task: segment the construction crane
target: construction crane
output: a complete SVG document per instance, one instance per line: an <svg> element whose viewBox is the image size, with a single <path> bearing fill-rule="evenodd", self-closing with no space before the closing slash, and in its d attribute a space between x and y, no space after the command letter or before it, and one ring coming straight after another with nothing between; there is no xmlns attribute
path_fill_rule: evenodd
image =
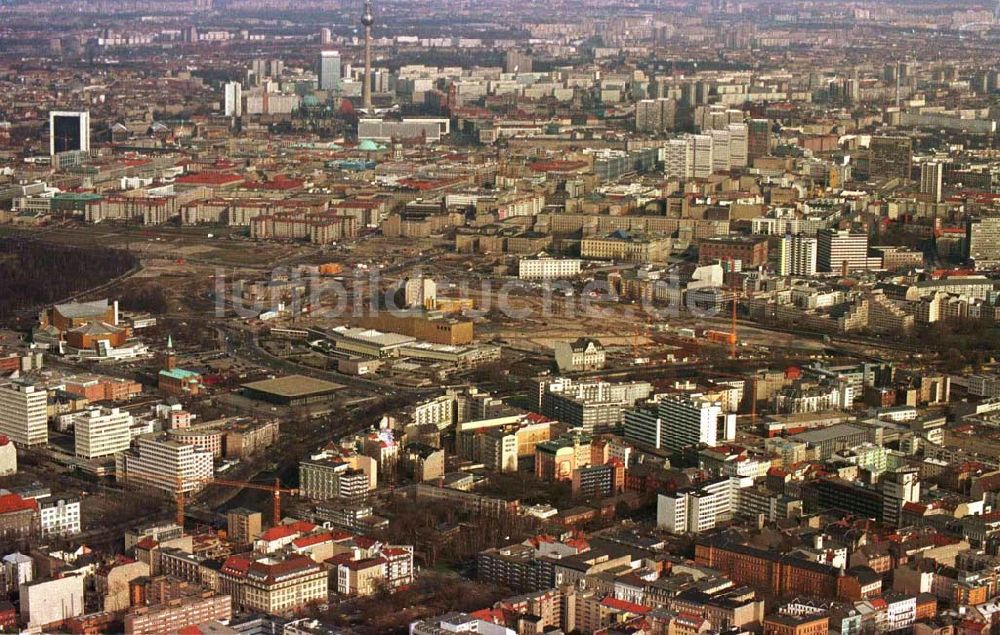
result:
<svg viewBox="0 0 1000 635"><path fill-rule="evenodd" d="M250 489L272 492L273 504L273 521L276 526L281 521L281 494L298 495L299 489L283 488L277 477L272 485L247 481L242 481L213 478L200 479L187 479L186 483L196 483L208 485L217 485L242 489ZM185 507L185 495L182 478L178 478L178 486L176 492L176 521L179 526L184 527Z"/></svg>

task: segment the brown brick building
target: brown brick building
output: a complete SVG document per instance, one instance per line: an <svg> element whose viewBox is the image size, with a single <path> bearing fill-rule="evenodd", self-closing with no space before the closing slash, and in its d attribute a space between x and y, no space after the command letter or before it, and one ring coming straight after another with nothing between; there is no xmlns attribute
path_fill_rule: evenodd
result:
<svg viewBox="0 0 1000 635"><path fill-rule="evenodd" d="M783 555L774 551L759 549L721 538L705 540L696 544L695 560L700 565L718 569L736 584L748 584L779 597L794 595L807 595L825 597L835 597L842 600L862 600L860 582L853 575L842 573L839 569L823 564Z"/></svg>
<svg viewBox="0 0 1000 635"><path fill-rule="evenodd" d="M764 635L824 635L829 632L829 618L825 615L804 615L800 616L777 614L766 618L763 623Z"/></svg>
<svg viewBox="0 0 1000 635"><path fill-rule="evenodd" d="M721 236L703 239L699 242L699 265L711 264L717 261L740 260L744 269L766 264L768 259L768 247L766 237Z"/></svg>

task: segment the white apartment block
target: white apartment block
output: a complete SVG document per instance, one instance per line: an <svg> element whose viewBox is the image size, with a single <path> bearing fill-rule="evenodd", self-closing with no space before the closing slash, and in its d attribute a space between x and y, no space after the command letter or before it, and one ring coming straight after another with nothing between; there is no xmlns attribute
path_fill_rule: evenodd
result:
<svg viewBox="0 0 1000 635"><path fill-rule="evenodd" d="M442 395L418 404L414 407L413 416L414 423L418 425L433 424L442 430L456 422L456 399L451 395Z"/></svg>
<svg viewBox="0 0 1000 635"><path fill-rule="evenodd" d="M128 449L131 441L131 428L135 422L132 415L117 408L92 408L73 416L75 447L76 456L88 460L113 455Z"/></svg>
<svg viewBox="0 0 1000 635"><path fill-rule="evenodd" d="M779 274L783 276L811 276L816 274L817 264L818 240L814 238L798 235L787 235L780 240Z"/></svg>
<svg viewBox="0 0 1000 635"><path fill-rule="evenodd" d="M694 142L688 138L670 139L666 144L664 156L665 178L682 180L691 179L694 175Z"/></svg>
<svg viewBox="0 0 1000 635"><path fill-rule="evenodd" d="M698 395L680 395L661 398L658 402L624 411L624 435L626 440L633 441L655 448L678 451L686 447L701 444L715 447L719 442L732 440L735 436L735 415L723 413L721 402Z"/></svg>
<svg viewBox="0 0 1000 635"><path fill-rule="evenodd" d="M135 447L126 452L116 454L116 479L120 482L151 487L174 493L179 489L188 492L200 489L209 480L214 476L213 457L211 452L198 450L194 446L182 444L157 435L136 437Z"/></svg>
<svg viewBox="0 0 1000 635"><path fill-rule="evenodd" d="M749 141L748 126L743 123L733 123L726 126L730 137L729 156L731 168L747 167L748 163L748 145Z"/></svg>
<svg viewBox="0 0 1000 635"><path fill-rule="evenodd" d="M81 505L79 499L74 497L54 496L48 496L38 500L40 516L40 528L42 536L64 536L77 534L81 532Z"/></svg>
<svg viewBox="0 0 1000 635"><path fill-rule="evenodd" d="M536 258L534 259L520 259L518 265L518 275L521 280L548 280L577 277L581 272L582 260L578 259Z"/></svg>
<svg viewBox="0 0 1000 635"><path fill-rule="evenodd" d="M710 130L707 134L711 137L712 143L712 156L711 163L713 172L724 172L729 170L730 166L730 153L731 137L728 130Z"/></svg>
<svg viewBox="0 0 1000 635"><path fill-rule="evenodd" d="M706 135L694 135L691 137L693 145L693 178L709 178L713 172L715 163L713 155L714 149L714 140L712 136Z"/></svg>
<svg viewBox="0 0 1000 635"><path fill-rule="evenodd" d="M657 499L657 525L673 533L701 533L715 528L718 523L731 520L734 513L734 503L738 494L738 478L724 478L704 484L697 488L686 488L673 493L660 493Z"/></svg>
<svg viewBox="0 0 1000 635"><path fill-rule="evenodd" d="M5 435L17 445L21 447L43 445L48 442L47 412L47 391L43 388L20 382L14 382L0 387L0 434Z"/></svg>

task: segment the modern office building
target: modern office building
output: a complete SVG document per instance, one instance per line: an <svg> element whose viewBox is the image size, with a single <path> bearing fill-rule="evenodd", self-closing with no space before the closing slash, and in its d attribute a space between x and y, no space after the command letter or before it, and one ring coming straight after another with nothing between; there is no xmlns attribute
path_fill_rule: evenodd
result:
<svg viewBox="0 0 1000 635"><path fill-rule="evenodd" d="M977 269L990 269L1000 265L1000 217L993 216L968 219L966 226L966 255L968 260Z"/></svg>
<svg viewBox="0 0 1000 635"><path fill-rule="evenodd" d="M748 123L748 140L747 149L748 161L769 155L770 150L770 141L771 131L770 122L765 119L751 119Z"/></svg>
<svg viewBox="0 0 1000 635"><path fill-rule="evenodd" d="M130 431L135 419L126 411L115 408L91 408L73 416L74 435L76 456L89 460L113 455L126 450L130 447L131 437Z"/></svg>
<svg viewBox="0 0 1000 635"><path fill-rule="evenodd" d="M664 175L668 179L686 180L694 177L694 142L689 138L670 139L665 145Z"/></svg>
<svg viewBox="0 0 1000 635"><path fill-rule="evenodd" d="M5 435L18 446L25 447L43 445L48 442L47 412L47 390L25 382L16 381L9 384L0 386L0 434Z"/></svg>
<svg viewBox="0 0 1000 635"><path fill-rule="evenodd" d="M238 82L227 82L224 87L224 114L228 117L238 117L242 116L242 85Z"/></svg>
<svg viewBox="0 0 1000 635"><path fill-rule="evenodd" d="M340 90L341 84L341 59L339 51L333 50L324 50L320 52L318 73L320 90L336 92Z"/></svg>
<svg viewBox="0 0 1000 635"><path fill-rule="evenodd" d="M868 235L860 233L854 233L844 230L835 230L829 229L817 232L817 269L822 272L841 272L845 267L848 271L863 270L868 268Z"/></svg>
<svg viewBox="0 0 1000 635"><path fill-rule="evenodd" d="M869 148L869 172L872 179L895 178L907 180L911 178L912 162L912 141L909 137L886 136L872 137Z"/></svg>
<svg viewBox="0 0 1000 635"><path fill-rule="evenodd" d="M670 493L659 493L657 503L657 525L673 533L700 533L715 528L718 523L731 520L734 514L734 502L737 498L738 479L726 477L703 484L696 488L686 488Z"/></svg>
<svg viewBox="0 0 1000 635"><path fill-rule="evenodd" d="M882 476L882 498L883 504L882 519L885 524L892 527L898 527L901 521L903 505L919 502L920 498L920 488L919 471L915 468L909 468L887 473Z"/></svg>
<svg viewBox="0 0 1000 635"><path fill-rule="evenodd" d="M799 235L786 235L781 240L779 258L779 274L785 276L811 276L816 274L817 266L818 242L816 238Z"/></svg>
<svg viewBox="0 0 1000 635"><path fill-rule="evenodd" d="M137 437L134 446L127 451L116 454L116 480L133 485L151 487L175 494L180 489L187 492L199 489L214 476L213 457L211 452L201 451L190 445L185 445L169 439L164 435L151 434Z"/></svg>
<svg viewBox="0 0 1000 635"><path fill-rule="evenodd" d="M49 115L50 155L76 151L83 152L90 152L90 116L89 111L72 112L68 111L51 111Z"/></svg>
<svg viewBox="0 0 1000 635"><path fill-rule="evenodd" d="M626 439L652 448L673 451L700 444L711 446L735 438L735 415L723 414L720 402L698 395L671 395L651 404L646 404L624 412L624 435Z"/></svg>
<svg viewBox="0 0 1000 635"><path fill-rule="evenodd" d="M936 161L925 162L921 166L921 170L920 193L928 195L933 202L940 203L942 199L944 164Z"/></svg>

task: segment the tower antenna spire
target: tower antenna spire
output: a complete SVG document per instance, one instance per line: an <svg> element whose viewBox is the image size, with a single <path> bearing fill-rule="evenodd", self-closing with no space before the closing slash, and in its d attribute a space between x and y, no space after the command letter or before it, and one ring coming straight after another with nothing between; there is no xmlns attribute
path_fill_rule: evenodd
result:
<svg viewBox="0 0 1000 635"><path fill-rule="evenodd" d="M372 108L372 98L371 89L372 77L371 58L372 26L374 22L371 0L365 0L364 12L361 18L361 23L364 28L364 77L362 89L363 107L366 112L370 112Z"/></svg>

